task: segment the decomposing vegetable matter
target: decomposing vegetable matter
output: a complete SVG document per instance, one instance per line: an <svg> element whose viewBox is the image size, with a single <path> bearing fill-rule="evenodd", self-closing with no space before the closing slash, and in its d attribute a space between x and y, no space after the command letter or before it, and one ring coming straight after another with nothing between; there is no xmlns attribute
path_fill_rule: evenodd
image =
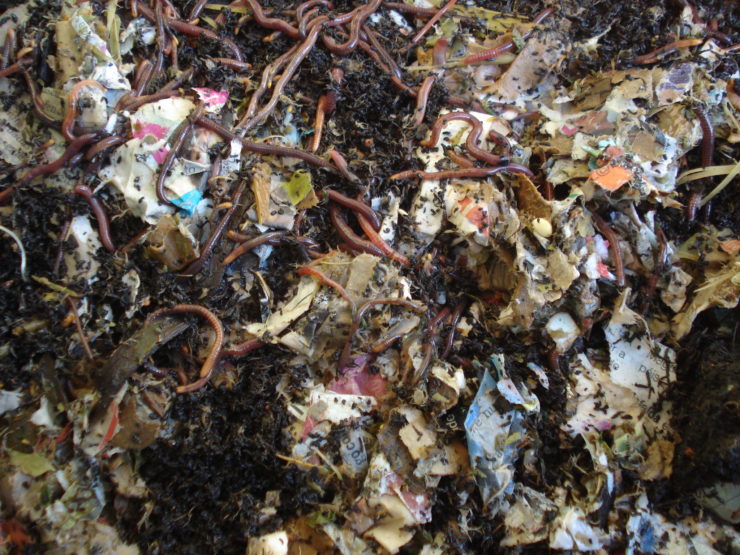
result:
<svg viewBox="0 0 740 555"><path fill-rule="evenodd" d="M29 0L8 8L0 18L0 319L0 550L65 552L394 553L589 551L730 553L739 550L738 521L738 295L740 291L738 219L738 11L734 3L671 1L603 4L578 2L349 1Z"/></svg>

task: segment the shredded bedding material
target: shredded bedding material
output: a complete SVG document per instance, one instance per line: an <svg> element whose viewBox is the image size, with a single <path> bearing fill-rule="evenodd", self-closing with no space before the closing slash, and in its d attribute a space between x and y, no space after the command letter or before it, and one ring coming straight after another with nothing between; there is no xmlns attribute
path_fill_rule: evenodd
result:
<svg viewBox="0 0 740 555"><path fill-rule="evenodd" d="M738 302L740 290L739 192L738 5L665 1L602 9L571 0L527 5L481 1L285 1L31 0L6 9L0 18L0 284L0 552L104 553L453 553L575 551L643 553L740 553Z"/></svg>

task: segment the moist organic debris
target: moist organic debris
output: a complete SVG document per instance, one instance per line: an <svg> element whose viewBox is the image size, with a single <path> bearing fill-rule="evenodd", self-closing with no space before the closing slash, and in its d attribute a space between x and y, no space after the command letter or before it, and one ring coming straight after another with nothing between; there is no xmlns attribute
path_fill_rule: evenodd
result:
<svg viewBox="0 0 740 555"><path fill-rule="evenodd" d="M0 551L70 553L453 553L575 551L646 553L739 553L738 516L740 351L738 347L740 114L737 3L675 1L619 3L558 2L310 1L29 0L0 15L0 465Z"/></svg>

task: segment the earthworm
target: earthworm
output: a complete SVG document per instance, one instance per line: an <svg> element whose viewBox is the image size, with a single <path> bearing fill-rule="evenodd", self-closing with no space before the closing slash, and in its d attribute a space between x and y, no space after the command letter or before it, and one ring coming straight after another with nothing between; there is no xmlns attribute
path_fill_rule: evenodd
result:
<svg viewBox="0 0 740 555"><path fill-rule="evenodd" d="M133 87L136 91L144 78L145 74L151 71L153 67L152 63L148 60L143 60L137 65L133 82ZM136 97L142 93L137 92Z"/></svg>
<svg viewBox="0 0 740 555"><path fill-rule="evenodd" d="M207 182L210 186L210 183L222 177L222 157L218 154L214 159L211 165Z"/></svg>
<svg viewBox="0 0 740 555"><path fill-rule="evenodd" d="M58 249L52 269L52 274L56 277L58 276L59 268L63 259L64 253L64 242L67 240L71 224L72 217L71 208L68 204L65 210L66 215L64 223L58 237Z"/></svg>
<svg viewBox="0 0 740 555"><path fill-rule="evenodd" d="M362 26L366 19L380 7L382 0L371 0L366 5L355 10L353 10L354 14L350 22L350 36L348 40L340 44L328 35L323 35L322 40L326 48L335 54L342 55L346 55L352 52L357 47L359 40L359 34ZM332 26L340 24L340 18L336 18L331 21Z"/></svg>
<svg viewBox="0 0 740 555"><path fill-rule="evenodd" d="M39 118L46 126L58 129L59 125L50 115L46 113L44 103L39 93L36 83L27 70L22 69L21 72L27 84L29 91L29 93L32 99L36 113Z"/></svg>
<svg viewBox="0 0 740 555"><path fill-rule="evenodd" d="M321 158L315 155L295 148L251 142L237 135L204 115L200 115L194 119L197 124L215 133L227 141L237 140L241 142L242 146L245 150L259 154L271 155L283 157L292 157L301 159L315 166L325 168L331 170L335 170L334 166Z"/></svg>
<svg viewBox="0 0 740 555"><path fill-rule="evenodd" d="M697 214L703 195L701 192L695 191L690 195L689 200L686 211L686 216L689 222L693 222L696 218Z"/></svg>
<svg viewBox="0 0 740 555"><path fill-rule="evenodd" d="M247 4L252 11L254 20L261 26L265 28L279 31L293 39L301 38L299 30L285 21L275 18L267 17L264 12L261 6L257 0L242 0L242 4Z"/></svg>
<svg viewBox="0 0 740 555"><path fill-rule="evenodd" d="M381 56L374 50L372 46L365 41L360 40L358 44L361 50L370 55L379 67L389 75L391 82L401 90L414 97L417 95L417 92L406 84L400 77L381 60Z"/></svg>
<svg viewBox="0 0 740 555"><path fill-rule="evenodd" d="M403 306L415 312L420 313L424 312L425 307L414 302L398 298L381 298L366 301L360 305L356 313L346 342L339 359L339 372L343 373L345 369L349 366L351 355L352 345L354 337L366 312L372 307L382 305L392 305Z"/></svg>
<svg viewBox="0 0 740 555"><path fill-rule="evenodd" d="M165 414L164 408L151 396L149 392L145 390L146 391L142 391L142 398L147 407L155 413L160 419L164 418Z"/></svg>
<svg viewBox="0 0 740 555"><path fill-rule="evenodd" d="M276 74L282 67L295 53L299 48L301 44L297 44L277 58L277 59L266 66L261 75L260 84L251 97L247 109L236 127L238 128L245 124L256 113L259 101L267 90L272 80Z"/></svg>
<svg viewBox="0 0 740 555"><path fill-rule="evenodd" d="M235 356L233 357L243 356L254 350L258 349L266 345L266 343L256 338L252 338L242 342L234 346L230 349L222 351L222 356Z"/></svg>
<svg viewBox="0 0 740 555"><path fill-rule="evenodd" d="M103 92L106 93L106 88L96 80L83 80L73 86L68 95L68 104L64 119L61 128L61 133L68 141L72 141L76 138L73 132L76 116L77 118L77 104L78 96L82 88L87 87L96 87Z"/></svg>
<svg viewBox="0 0 740 555"><path fill-rule="evenodd" d="M464 168L431 172L416 170L407 170L393 175L388 179L397 180L401 179L418 178L425 180L437 180L455 178L471 178L486 177L501 172L517 173L529 176L534 174L527 168L518 164L510 164L505 166L487 167Z"/></svg>
<svg viewBox="0 0 740 555"><path fill-rule="evenodd" d="M246 62L240 61L230 58L217 57L211 59L230 69L237 71L252 71L252 65Z"/></svg>
<svg viewBox="0 0 740 555"><path fill-rule="evenodd" d="M162 378L162 379L167 377L169 373L168 369L158 367L153 364L145 361L142 365L145 369L158 378Z"/></svg>
<svg viewBox="0 0 740 555"><path fill-rule="evenodd" d="M200 271L211 253L215 245L225 230L238 207L245 185L242 181L237 187L231 199L231 205L216 227L211 233L205 244L201 250L200 256L187 267L183 273L186 275L195 275Z"/></svg>
<svg viewBox="0 0 740 555"><path fill-rule="evenodd" d="M334 289L347 301L354 312L355 308L355 304L353 300L349 295L344 287L334 280L333 280L327 276L317 268L313 266L304 266L298 269L298 275L304 276L309 275L316 277L324 284Z"/></svg>
<svg viewBox="0 0 740 555"><path fill-rule="evenodd" d="M361 5L356 7L352 10L344 13L329 20L327 25L331 27L336 27L344 25L352 21L355 16L362 10L368 6L366 5Z"/></svg>
<svg viewBox="0 0 740 555"><path fill-rule="evenodd" d="M424 80L417 93L414 126L416 127L420 126L423 122L426 110L429 95L436 79L436 75L429 75Z"/></svg>
<svg viewBox="0 0 740 555"><path fill-rule="evenodd" d="M299 32L302 37L306 37L308 32L308 27L312 20L312 17L319 12L319 8L313 8L303 17L299 21L299 27L298 25Z"/></svg>
<svg viewBox="0 0 740 555"><path fill-rule="evenodd" d="M302 37L305 37L306 31L306 25L309 21L312 14L317 12L318 8L314 9L311 9L321 5L325 6L329 9L333 9L333 4L326 0L307 0L299 5L296 9L295 17L299 24L299 32ZM311 10L308 15L304 13L307 9Z"/></svg>
<svg viewBox="0 0 740 555"><path fill-rule="evenodd" d="M84 157L85 153L79 152L73 156L69 161L68 164L72 167L76 166L81 162Z"/></svg>
<svg viewBox="0 0 740 555"><path fill-rule="evenodd" d="M136 97L127 101L124 105L120 105L120 110L124 110L132 112L136 110L140 107L146 104L157 101L174 96L178 96L179 92L175 90L162 90L149 95Z"/></svg>
<svg viewBox="0 0 740 555"><path fill-rule="evenodd" d="M16 49L16 35L15 28L11 27L6 31L6 38L0 56L0 70L6 69L12 61L12 56Z"/></svg>
<svg viewBox="0 0 740 555"><path fill-rule="evenodd" d="M541 117L541 113L538 111L530 111L526 112L522 112L516 115L511 121L523 120L527 122L536 120Z"/></svg>
<svg viewBox="0 0 740 555"><path fill-rule="evenodd" d="M711 30L708 34L708 36L717 39L721 43L727 47L732 45L732 38L727 34L715 29L716 30Z"/></svg>
<svg viewBox="0 0 740 555"><path fill-rule="evenodd" d="M140 79L136 86L135 90L132 95L134 97L140 97L145 94L155 76L162 71L163 59L159 53L155 56L155 63L149 62L147 66L144 69ZM129 101L126 98L126 103Z"/></svg>
<svg viewBox="0 0 740 555"><path fill-rule="evenodd" d="M240 121L241 134L245 133L255 126L263 122L273 111L283 93L285 87L292 78L298 68L307 55L311 52L315 44L322 26L318 24L311 28L311 29L303 43L298 47L293 56L287 64L281 76L273 88L273 93L267 104L248 121L243 124L243 126ZM317 21L321 19L326 19L324 15L312 21Z"/></svg>
<svg viewBox="0 0 740 555"><path fill-rule="evenodd" d="M621 288L625 286L625 278L623 262L619 240L616 234L606 222L596 213L592 213L592 218L601 234L608 240L613 265L615 269L616 281L617 286Z"/></svg>
<svg viewBox="0 0 740 555"><path fill-rule="evenodd" d="M85 159L89 161L102 152L110 148L121 145L127 141L128 137L114 135L102 139L88 149L85 154Z"/></svg>
<svg viewBox="0 0 740 555"><path fill-rule="evenodd" d="M310 249L314 249L320 247L319 243L315 240L311 238L305 236L295 235L294 238L296 241L305 247Z"/></svg>
<svg viewBox="0 0 740 555"><path fill-rule="evenodd" d="M457 3L457 0L449 0L446 4L439 9L426 23L422 28L411 40L411 44L417 44L423 37L440 18L450 9Z"/></svg>
<svg viewBox="0 0 740 555"><path fill-rule="evenodd" d="M447 358L453 346L458 322L467 308L468 303L466 299L462 299L455 307L454 311L452 312L450 324L450 329L445 342L445 348L440 358L444 360Z"/></svg>
<svg viewBox="0 0 740 555"><path fill-rule="evenodd" d="M208 0L197 0L197 1L192 8L188 18L188 22L193 23L197 19L207 3L210 1Z"/></svg>
<svg viewBox="0 0 740 555"><path fill-rule="evenodd" d="M333 203L329 205L329 212L331 220L339 236L343 240L353 249L371 254L383 259L384 255L383 251L371 242L358 236L346 222L340 213L338 206Z"/></svg>
<svg viewBox="0 0 740 555"><path fill-rule="evenodd" d="M436 348L436 343L437 329L440 323L450 315L449 307L445 307L437 313L433 319L429 319L426 330L426 339L422 348L423 356L418 369L413 374L410 385L414 385L424 378L435 354ZM404 381L406 381L407 376L404 376Z"/></svg>
<svg viewBox="0 0 740 555"><path fill-rule="evenodd" d="M446 155L456 164L462 168L471 168L475 167L475 163L471 160L462 155L458 154L451 149L446 150Z"/></svg>
<svg viewBox="0 0 740 555"><path fill-rule="evenodd" d="M701 163L703 168L705 168L712 165L715 139L714 129L706 111L700 107L695 107L694 110L699 120L703 135L702 138Z"/></svg>
<svg viewBox="0 0 740 555"><path fill-rule="evenodd" d="M166 36L164 19L163 6L162 0L155 0L154 11L155 9L156 46L156 63L150 77L157 76L162 71L164 62L166 41Z"/></svg>
<svg viewBox="0 0 740 555"><path fill-rule="evenodd" d="M325 193L328 199L364 216L375 231L380 230L381 222L376 212L368 205L358 200L346 196L332 189L327 189Z"/></svg>
<svg viewBox="0 0 740 555"><path fill-rule="evenodd" d="M234 58L239 61L245 61L240 48L230 39L224 37L220 37L217 33L209 29L202 28L187 22L172 18L164 17L162 22L171 28L188 35L200 38L206 38L223 43L231 50ZM138 9L144 17L155 23L157 18L153 10L145 5L141 2L135 2ZM245 0L249 2L255 0Z"/></svg>
<svg viewBox="0 0 740 555"><path fill-rule="evenodd" d="M161 91L170 91L178 88L185 82L189 81L193 73L193 68L188 68L182 72L179 76L173 79L166 84L162 87Z"/></svg>
<svg viewBox="0 0 740 555"><path fill-rule="evenodd" d="M154 68L153 64L148 60L143 60L136 68L132 86L132 90L122 95L116 104L115 111L121 110L133 99L142 95L145 89L150 82Z"/></svg>
<svg viewBox="0 0 740 555"><path fill-rule="evenodd" d="M75 138L67 147L63 154L57 159L52 162L42 165L36 166L28 171L22 178L20 182L22 184L29 183L38 176L50 174L57 171L78 152L84 147L94 141L99 136L95 133L89 133Z"/></svg>
<svg viewBox="0 0 740 555"><path fill-rule="evenodd" d="M161 165L156 185L156 195L161 203L176 206L165 194L164 188L164 184L173 164L183 147L187 137L193 126L193 120L202 114L204 108L203 103L196 108L191 116L183 122L172 138L169 151Z"/></svg>
<svg viewBox="0 0 740 555"><path fill-rule="evenodd" d="M76 301L73 297L67 295L67 301L72 313L78 335L80 339L80 343L89 361L94 360L94 356L91 350L85 334L82 325L77 308Z"/></svg>
<svg viewBox="0 0 740 555"><path fill-rule="evenodd" d="M221 264L225 266L229 264L247 252L263 244L273 244L281 242L287 232L283 231L276 231L272 232L267 232L255 237L241 243L235 248L231 252L222 262Z"/></svg>
<svg viewBox="0 0 740 555"><path fill-rule="evenodd" d="M669 54L676 51L681 48L696 46L703 43L705 39L684 39L675 41L653 51L636 57L632 61L633 64L642 65L657 62L662 55Z"/></svg>
<svg viewBox="0 0 740 555"><path fill-rule="evenodd" d="M659 248L656 256L654 270L648 283L648 289L646 298L648 302L652 299L660 276L663 272L666 263L667 241L665 234L662 229L658 229L656 233L659 243Z"/></svg>
<svg viewBox="0 0 740 555"><path fill-rule="evenodd" d="M161 0L164 4L164 8L166 8L166 15L171 18L180 19L180 15L177 9L174 5L171 0Z"/></svg>
<svg viewBox="0 0 740 555"><path fill-rule="evenodd" d="M512 51L515 46L513 39L507 39L506 41L493 48L486 50L474 55L469 56L463 59L463 64L467 65L483 61L494 59L501 56L503 54ZM555 12L554 8L548 8L543 10L533 19L532 23L536 25L540 23ZM531 33L531 30L522 35L522 40L526 40Z"/></svg>
<svg viewBox="0 0 740 555"><path fill-rule="evenodd" d="M740 48L740 43L736 43L723 49L721 50L725 53L732 53L737 52Z"/></svg>
<svg viewBox="0 0 740 555"><path fill-rule="evenodd" d="M316 116L314 126L314 134L309 149L312 152L316 152L319 146L322 134L325 116L330 114L335 109L337 97L333 91L329 91L329 92L321 96L318 101Z"/></svg>
<svg viewBox="0 0 740 555"><path fill-rule="evenodd" d="M227 231L227 236L230 240L241 243L251 240L254 237L232 230Z"/></svg>
<svg viewBox="0 0 740 555"><path fill-rule="evenodd" d="M399 332L384 338L378 341L370 350L373 354L377 354L381 353L386 350L396 341L406 335L406 332Z"/></svg>
<svg viewBox="0 0 740 555"><path fill-rule="evenodd" d="M508 159L511 158L512 148L511 144L507 137L491 128L488 133L488 138L503 148L505 152L504 158Z"/></svg>
<svg viewBox="0 0 740 555"><path fill-rule="evenodd" d="M29 183L41 175L46 175L57 171L80 151L83 147L97 139L97 133L87 133L89 134L79 136L67 146L67 148L61 156L52 162L34 167L27 171L20 181L9 186L0 192L0 204L9 198L16 186Z"/></svg>
<svg viewBox="0 0 740 555"><path fill-rule="evenodd" d="M387 65L389 72L400 80L402 81L403 73L395 60L381 42L377 33L366 25L363 25L362 29L366 37L373 49L375 49L385 64Z"/></svg>
<svg viewBox="0 0 740 555"><path fill-rule="evenodd" d="M430 332L435 332L440 323L449 317L451 313L449 307L445 306L442 310L438 311L434 318L430 319L427 326L427 330Z"/></svg>
<svg viewBox="0 0 740 555"><path fill-rule="evenodd" d="M444 66L446 62L447 51L449 42L447 39L439 39L435 44L433 48L433 66Z"/></svg>
<svg viewBox="0 0 740 555"><path fill-rule="evenodd" d="M33 58L29 57L25 57L20 59L14 63L0 70L0 78L4 78L22 70L25 66L29 65L33 62Z"/></svg>
<svg viewBox="0 0 740 555"><path fill-rule="evenodd" d="M474 111L484 113L488 111L476 100L468 101L458 96L447 96L444 100L446 103L452 106L464 109L464 110L471 109Z"/></svg>
<svg viewBox="0 0 740 555"><path fill-rule="evenodd" d="M201 388L208 382L212 374L219 359L223 344L224 334L223 327L218 317L212 312L203 306L187 304L179 304L171 308L163 308L159 309L153 313L147 318L147 322L151 322L159 317L181 314L196 314L204 318L214 330L216 336L210 351L200 370L198 380L188 385L183 385L176 388L176 393L189 393Z"/></svg>
<svg viewBox="0 0 740 555"><path fill-rule="evenodd" d="M694 110L699 120L702 131L701 164L703 168L711 166L713 161L715 137L714 133L714 129L706 111L700 107L695 107ZM703 195L701 192L696 191L691 194L687 207L686 214L688 221L692 222L695 220Z"/></svg>
<svg viewBox="0 0 740 555"><path fill-rule="evenodd" d="M176 30L189 35L199 37L204 37L222 43L231 50L233 59L243 63L244 58L241 50L237 44L230 39L225 37L221 37L213 31L203 28L178 20L170 18L165 18L166 24Z"/></svg>
<svg viewBox="0 0 740 555"><path fill-rule="evenodd" d="M555 13L555 9L551 7L542 10L533 18L532 23L536 25L540 24L543 21Z"/></svg>
<svg viewBox="0 0 740 555"><path fill-rule="evenodd" d="M361 181L358 176L357 176L349 170L347 161L346 160L341 153L336 150L330 150L329 154L332 160L343 177L352 182L357 184L361 184Z"/></svg>
<svg viewBox="0 0 740 555"><path fill-rule="evenodd" d="M505 160L501 157L490 153L480 148L477 144L482 131L482 124L478 118L466 112L450 112L450 113L440 116L434 124L431 135L429 139L420 143L422 146L431 147L435 147L438 141L442 130L445 124L450 121L463 121L473 126L466 139L466 147L469 153L476 159L493 166L499 165Z"/></svg>
<svg viewBox="0 0 740 555"><path fill-rule="evenodd" d="M411 266L408 258L388 245L373 227L369 221L364 216L359 213L355 213L357 219L364 232L373 244L379 248L387 257L397 261L405 266Z"/></svg>
<svg viewBox="0 0 740 555"><path fill-rule="evenodd" d="M453 120L461 120L470 124L474 128L482 126L481 122L472 115L465 112L451 112L438 118L433 125L430 137L425 140L420 142L421 146L432 148L436 147L440 137L443 128L446 123Z"/></svg>
<svg viewBox="0 0 740 555"><path fill-rule="evenodd" d="M82 184L78 184L73 188L73 193L83 196L88 203L96 218L98 223L99 235L104 248L112 253L116 250L111 237L109 218L106 210L100 199L96 197L91 189L86 185Z"/></svg>

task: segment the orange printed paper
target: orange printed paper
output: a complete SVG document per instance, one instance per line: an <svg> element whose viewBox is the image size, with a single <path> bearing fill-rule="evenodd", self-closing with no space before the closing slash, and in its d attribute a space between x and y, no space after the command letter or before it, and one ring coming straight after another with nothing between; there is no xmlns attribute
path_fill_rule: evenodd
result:
<svg viewBox="0 0 740 555"><path fill-rule="evenodd" d="M615 191L623 185L631 180L633 176L632 172L628 169L618 166L609 165L592 171L589 177L601 187L610 191Z"/></svg>

